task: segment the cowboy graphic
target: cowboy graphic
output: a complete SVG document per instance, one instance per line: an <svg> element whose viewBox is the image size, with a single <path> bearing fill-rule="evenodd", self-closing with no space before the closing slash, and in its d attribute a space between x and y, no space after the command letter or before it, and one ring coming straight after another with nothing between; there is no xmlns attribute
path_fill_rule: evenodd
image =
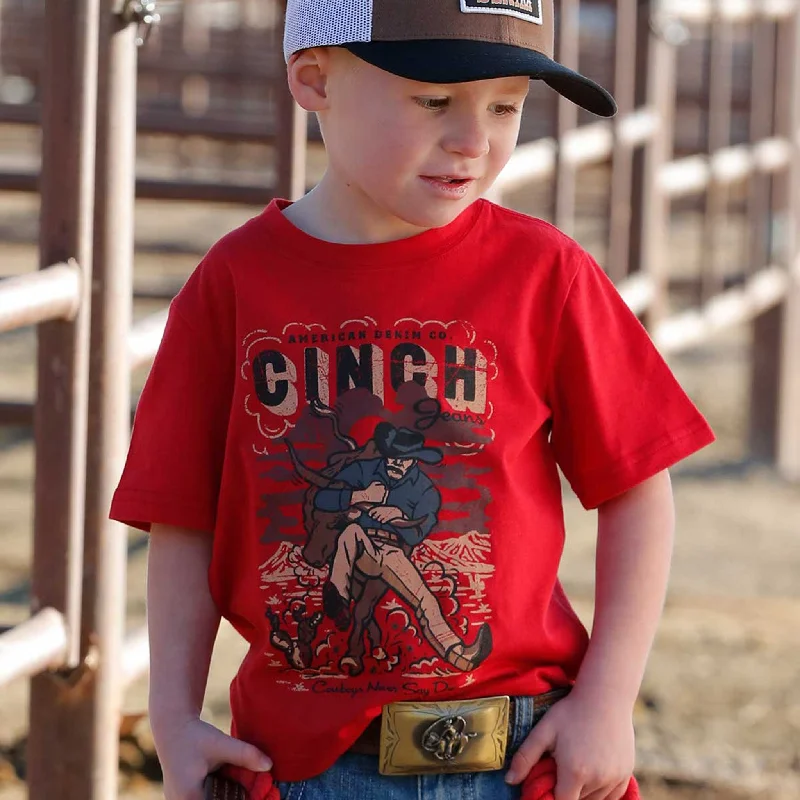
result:
<svg viewBox="0 0 800 800"><path fill-rule="evenodd" d="M437 598L426 584L422 575L410 557L413 548L429 535L437 524L441 501L440 493L432 481L419 466L419 462L432 465L440 463L443 457L440 450L425 446L424 435L406 428L397 428L386 421L376 426L371 444L360 452L362 457L350 461L334 474L329 485L316 491L312 502L316 511L346 519L346 523L338 535L330 563L330 574L323 590L323 609L341 630L347 629L351 621L350 603L357 598L353 590L354 577L359 587L371 578L390 588L413 609L424 637L440 658L462 671L474 670L492 652L491 628L484 622L472 644L467 645L446 621Z"/></svg>

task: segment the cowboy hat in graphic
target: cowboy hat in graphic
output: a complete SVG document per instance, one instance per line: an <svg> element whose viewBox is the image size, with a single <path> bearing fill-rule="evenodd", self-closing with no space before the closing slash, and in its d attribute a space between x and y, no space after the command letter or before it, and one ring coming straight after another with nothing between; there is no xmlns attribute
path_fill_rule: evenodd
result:
<svg viewBox="0 0 800 800"><path fill-rule="evenodd" d="M381 455L387 458L410 459L416 459L428 464L439 464L444 456L439 449L425 447L425 440L422 434L403 427L397 428L387 422L381 422L376 426L373 438Z"/></svg>
<svg viewBox="0 0 800 800"><path fill-rule="evenodd" d="M285 59L303 49L322 46L343 46L361 59L398 76L426 83L443 84L519 75L542 80L569 100L599 116L609 117L617 113L613 96L595 82L553 60L554 46L554 19L553 0L288 0L284 41Z"/></svg>

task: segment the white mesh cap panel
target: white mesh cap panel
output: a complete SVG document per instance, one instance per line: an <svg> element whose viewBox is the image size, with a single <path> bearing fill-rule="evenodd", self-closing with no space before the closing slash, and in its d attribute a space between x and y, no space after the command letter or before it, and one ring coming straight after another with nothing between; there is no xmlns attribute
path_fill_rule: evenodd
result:
<svg viewBox="0 0 800 800"><path fill-rule="evenodd" d="M371 42L372 18L372 0L289 0L287 7L284 40L284 54L287 61L291 55L299 50L316 46L337 45L352 42Z"/></svg>

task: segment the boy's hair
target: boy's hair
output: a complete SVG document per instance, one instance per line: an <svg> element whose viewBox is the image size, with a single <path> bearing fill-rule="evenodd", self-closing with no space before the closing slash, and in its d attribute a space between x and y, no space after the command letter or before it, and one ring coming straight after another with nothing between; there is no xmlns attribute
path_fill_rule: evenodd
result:
<svg viewBox="0 0 800 800"><path fill-rule="evenodd" d="M527 76L544 81L569 100L600 116L609 117L617 113L613 96L593 81L553 60L555 26L552 0L326 0L288 0L283 53L287 61L295 53L312 47L342 46L361 59L398 76L426 83L445 84L511 76Z"/></svg>

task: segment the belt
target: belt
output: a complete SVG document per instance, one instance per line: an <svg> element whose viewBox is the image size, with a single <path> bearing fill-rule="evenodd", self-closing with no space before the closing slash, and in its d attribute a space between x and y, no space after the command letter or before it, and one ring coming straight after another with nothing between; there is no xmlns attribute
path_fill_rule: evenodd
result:
<svg viewBox="0 0 800 800"><path fill-rule="evenodd" d="M516 697L501 697L453 702L436 702L396 703L385 706L382 715L373 720L347 752L380 757L382 773L387 764L390 768L387 774L417 774L432 772L478 771L484 769L499 769L503 763L507 744L512 739L518 720L519 703ZM491 757L484 765L484 756L478 756L478 763L465 758L459 764L459 756L469 750L470 740L481 736L498 746L490 747ZM532 697L534 713L548 708L568 694L570 688L562 688ZM383 743L381 733L384 728Z"/></svg>
<svg viewBox="0 0 800 800"><path fill-rule="evenodd" d="M370 534L375 538L398 546L402 541L401 537L397 534L391 531L383 529L370 529Z"/></svg>

